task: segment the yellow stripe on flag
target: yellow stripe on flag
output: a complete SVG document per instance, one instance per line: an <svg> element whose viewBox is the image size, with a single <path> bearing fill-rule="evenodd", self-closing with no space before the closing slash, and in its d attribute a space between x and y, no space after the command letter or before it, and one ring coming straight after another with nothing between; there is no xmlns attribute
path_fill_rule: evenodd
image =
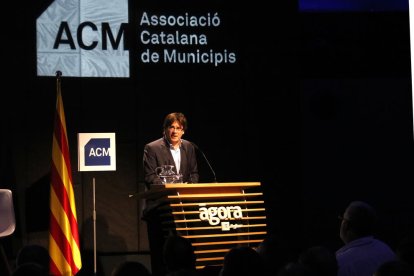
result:
<svg viewBox="0 0 414 276"><path fill-rule="evenodd" d="M70 205L73 214L74 214L75 218L77 218L76 213L76 205L75 203L73 186L71 180L71 179L68 173L68 169L64 160L62 157L62 151L61 153L60 148L58 145L55 137L53 137L53 148L57 150L52 151L52 158L53 162L55 165L67 193L69 195Z"/></svg>
<svg viewBox="0 0 414 276"><path fill-rule="evenodd" d="M64 210L59 201L55 193L52 188L51 195L51 208L52 214L56 219L59 225L66 237L66 238L71 246L72 250L73 258L77 267L81 267L81 258L80 251L75 239L73 237L70 226L70 223L67 216L66 215L62 215L60 214L65 214Z"/></svg>

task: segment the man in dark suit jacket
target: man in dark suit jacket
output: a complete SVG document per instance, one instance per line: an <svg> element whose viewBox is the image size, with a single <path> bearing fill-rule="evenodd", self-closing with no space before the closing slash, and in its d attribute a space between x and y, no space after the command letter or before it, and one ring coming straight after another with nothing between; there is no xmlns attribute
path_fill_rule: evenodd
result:
<svg viewBox="0 0 414 276"><path fill-rule="evenodd" d="M196 155L194 145L190 142L181 138L187 129L187 121L185 116L181 113L170 113L165 117L163 127L163 137L145 145L143 159L143 165L145 177L145 183L148 189L151 189L151 185L156 184L162 184L162 180L157 174L157 168L164 165L173 165L174 174L182 174L182 182L187 183L197 183L199 178ZM166 271L165 265L162 261L162 249L164 242L164 237L167 235L163 231L160 219L160 211L158 208L161 203L156 200L147 200L145 209L142 217L147 221L148 232L151 255L151 261L152 275L159 276L165 275Z"/></svg>
<svg viewBox="0 0 414 276"><path fill-rule="evenodd" d="M198 182L199 174L198 176L196 157L194 146L189 141L182 139L180 143L179 151L180 157L180 169L177 173L177 167L173 158L171 146L165 136L146 145L144 151L144 162L145 182L148 189L153 184L162 184L160 177L157 175L156 171L157 167L164 165L174 165L173 169L174 173L182 175L182 181L185 183L194 183Z"/></svg>

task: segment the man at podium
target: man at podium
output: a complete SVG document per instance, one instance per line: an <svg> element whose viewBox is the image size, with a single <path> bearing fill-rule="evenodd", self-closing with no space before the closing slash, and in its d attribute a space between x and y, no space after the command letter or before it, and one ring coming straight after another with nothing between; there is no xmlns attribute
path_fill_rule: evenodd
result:
<svg viewBox="0 0 414 276"><path fill-rule="evenodd" d="M197 183L199 178L197 164L195 149L192 143L186 140L182 139L182 137L187 129L187 120L183 113L170 113L165 117L163 127L163 137L145 145L144 149L143 164L144 166L145 182L149 189L151 184L162 184L160 177L157 174L157 168L164 165L173 165L174 173L182 175L182 182L186 183Z"/></svg>
<svg viewBox="0 0 414 276"><path fill-rule="evenodd" d="M143 166L145 177L145 183L148 189L151 189L151 185L156 184L164 184L158 173L158 168L165 165L170 165L175 174L183 177L179 180L185 183L198 183L199 177L195 149L192 143L181 138L187 129L187 120L183 113L169 113L164 119L163 128L163 137L145 145L143 157ZM163 276L167 272L163 261L162 252L166 233L163 232L161 221L159 208L161 203L156 200L147 200L145 209L143 213L143 218L147 223L147 227L151 257L151 265L152 275L157 276Z"/></svg>

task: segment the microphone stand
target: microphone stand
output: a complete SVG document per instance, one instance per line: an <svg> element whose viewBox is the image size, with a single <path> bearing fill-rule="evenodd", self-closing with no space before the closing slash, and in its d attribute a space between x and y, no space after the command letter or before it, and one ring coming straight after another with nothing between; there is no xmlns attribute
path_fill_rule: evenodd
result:
<svg viewBox="0 0 414 276"><path fill-rule="evenodd" d="M210 169L213 175L214 183L217 183L216 175L215 172L212 167L209 161L204 153L195 143L191 142L192 145L201 153L203 157Z"/></svg>

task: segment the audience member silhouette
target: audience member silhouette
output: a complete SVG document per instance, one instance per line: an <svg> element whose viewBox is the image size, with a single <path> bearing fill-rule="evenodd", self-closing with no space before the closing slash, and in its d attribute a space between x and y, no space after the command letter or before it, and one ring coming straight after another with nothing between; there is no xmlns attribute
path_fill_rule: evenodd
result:
<svg viewBox="0 0 414 276"><path fill-rule="evenodd" d="M103 265L101 259L99 255L99 252L97 252L96 261L96 269L95 266L95 260L94 251L89 249L85 249L81 251L82 267L76 275L77 276L88 276L92 275L97 276L104 276L105 274Z"/></svg>
<svg viewBox="0 0 414 276"><path fill-rule="evenodd" d="M410 265L400 260L393 260L395 261L390 261L382 264L378 269L373 275L376 276L412 276L414 275L414 271Z"/></svg>
<svg viewBox="0 0 414 276"><path fill-rule="evenodd" d="M397 257L390 247L385 243L373 237L377 220L377 216L373 207L366 203L361 201L354 201L349 204L341 218L340 237L345 245L336 252L336 256L339 268L338 271L338 276L372 276L379 266L388 261L395 260Z"/></svg>
<svg viewBox="0 0 414 276"><path fill-rule="evenodd" d="M47 276L49 275L47 271L44 267L37 263L33 262L28 262L20 265L16 267L16 269L12 272L12 276Z"/></svg>
<svg viewBox="0 0 414 276"><path fill-rule="evenodd" d="M27 271L33 268L33 273L39 269L38 266L42 269L44 273L48 274L49 270L49 254L48 250L44 247L40 245L33 244L31 245L26 245L21 248L18 252L16 258L16 266L15 273L22 273L22 271ZM26 264L37 264L37 266L29 265L22 268L20 267Z"/></svg>
<svg viewBox="0 0 414 276"><path fill-rule="evenodd" d="M311 271L313 275L322 276L336 276L338 271L338 266L336 258L335 253L323 246L317 246L306 249L299 256L298 262L304 265Z"/></svg>
<svg viewBox="0 0 414 276"><path fill-rule="evenodd" d="M397 246L396 251L396 252L398 259L403 261L410 265L414 270L414 234L409 234L411 235L406 236L402 239L400 241Z"/></svg>
<svg viewBox="0 0 414 276"><path fill-rule="evenodd" d="M277 236L271 235L265 238L259 245L256 250L263 259L264 265L265 274L273 276L277 274L280 269L289 263L296 261L297 257L297 252L285 238Z"/></svg>
<svg viewBox="0 0 414 276"><path fill-rule="evenodd" d="M277 275L278 276L314 276L306 266L300 263L296 262L290 262L280 269Z"/></svg>
<svg viewBox="0 0 414 276"><path fill-rule="evenodd" d="M167 275L196 275L196 257L194 252L194 248L189 240L181 236L175 235L169 235L166 240L163 247L163 256L164 262L166 267Z"/></svg>
<svg viewBox="0 0 414 276"><path fill-rule="evenodd" d="M246 247L234 247L225 255L222 269L220 273L221 276L243 276L260 275L264 275L263 261L259 253L250 247L244 246Z"/></svg>
<svg viewBox="0 0 414 276"><path fill-rule="evenodd" d="M203 269L198 270L198 275L201 276L219 276L222 267L218 265L207 265L202 268Z"/></svg>
<svg viewBox="0 0 414 276"><path fill-rule="evenodd" d="M111 274L111 276L150 276L151 274L147 268L141 263L136 261L124 261L117 265L114 269Z"/></svg>

